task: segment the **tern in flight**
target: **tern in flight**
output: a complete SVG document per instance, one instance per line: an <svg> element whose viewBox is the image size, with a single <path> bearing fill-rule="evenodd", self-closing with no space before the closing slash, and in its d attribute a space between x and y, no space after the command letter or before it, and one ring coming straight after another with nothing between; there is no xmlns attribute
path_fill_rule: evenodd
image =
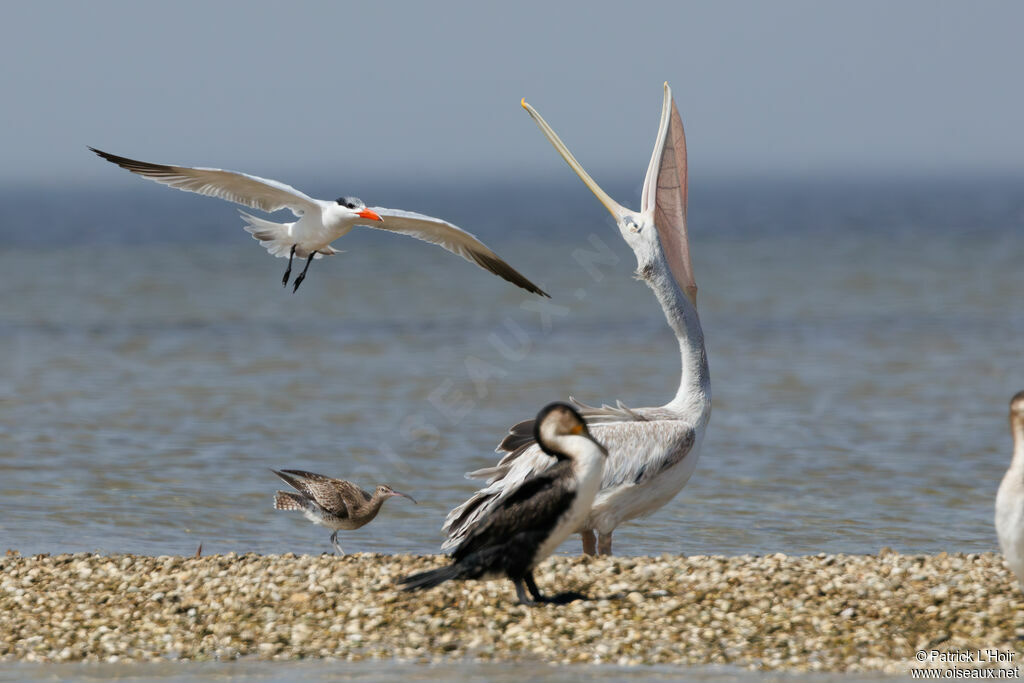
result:
<svg viewBox="0 0 1024 683"><path fill-rule="evenodd" d="M275 223L241 212L246 223L244 227L271 255L289 258L282 284L287 286L295 256L306 259L306 265L293 282L293 293L304 280L313 259L338 253L330 244L359 225L400 233L440 246L530 292L544 296L548 295L504 261L472 234L444 220L408 211L378 207L367 208L359 198L342 197L334 201L317 200L284 183L229 170L156 164L122 157L89 147L97 155L140 176L179 189L226 200L268 213L287 208L299 219L292 223Z"/></svg>
<svg viewBox="0 0 1024 683"><path fill-rule="evenodd" d="M597 408L576 403L592 434L609 451L600 490L586 520L575 530L581 533L585 554L611 554L612 531L625 521L649 515L670 501L685 485L694 471L711 411L710 379L703 334L696 306L697 289L691 264L686 226L687 186L687 158L682 122L666 82L659 131L643 187L639 213L619 205L596 184L545 121L525 100L521 103L557 151L613 216L621 235L637 258L637 276L653 290L679 343L682 368L681 379L675 397L666 405L654 408L629 408L622 404ZM506 454L496 466L479 470L466 476L488 480L486 486L449 514L443 527L447 535L443 549L457 548L481 519L502 505L502 501L528 479L550 468L556 461L536 444L532 420L514 425L497 450Z"/></svg>

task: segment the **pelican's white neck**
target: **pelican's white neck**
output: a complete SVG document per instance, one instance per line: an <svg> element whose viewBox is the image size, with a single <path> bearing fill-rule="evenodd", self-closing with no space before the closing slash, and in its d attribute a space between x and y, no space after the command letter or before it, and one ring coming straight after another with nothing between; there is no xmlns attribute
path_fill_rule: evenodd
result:
<svg viewBox="0 0 1024 683"><path fill-rule="evenodd" d="M686 296L672 275L661 249L657 248L640 265L639 276L651 287L663 309L668 323L676 335L680 348L682 366L680 384L675 397L665 407L682 412L698 413L697 420L706 421L710 414L711 399L710 376L703 331L696 308Z"/></svg>

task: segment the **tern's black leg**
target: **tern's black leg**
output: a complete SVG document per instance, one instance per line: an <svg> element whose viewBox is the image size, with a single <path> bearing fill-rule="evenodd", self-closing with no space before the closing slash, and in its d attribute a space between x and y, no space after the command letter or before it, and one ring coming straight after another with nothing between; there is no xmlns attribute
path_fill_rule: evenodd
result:
<svg viewBox="0 0 1024 683"><path fill-rule="evenodd" d="M307 258L305 266L302 271L295 280L293 288L293 293L296 292L302 282L305 278L310 265L314 259L316 252L311 252Z"/></svg>
<svg viewBox="0 0 1024 683"><path fill-rule="evenodd" d="M285 272L282 282L283 286L287 286L291 273L292 268L292 264L296 249L296 245L293 244L291 248L289 258L288 265Z"/></svg>
<svg viewBox="0 0 1024 683"><path fill-rule="evenodd" d="M577 592L566 592L548 597L541 594L530 571L523 577L526 585L536 602L541 603L564 604L577 600L586 599L585 596Z"/></svg>

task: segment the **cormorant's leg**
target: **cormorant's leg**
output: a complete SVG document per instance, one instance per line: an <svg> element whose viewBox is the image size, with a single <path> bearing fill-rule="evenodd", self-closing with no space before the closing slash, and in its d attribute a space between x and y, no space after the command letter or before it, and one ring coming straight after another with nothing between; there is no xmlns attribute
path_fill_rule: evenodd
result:
<svg viewBox="0 0 1024 683"><path fill-rule="evenodd" d="M538 603L565 604L577 600L586 599L585 595L572 591L564 592L550 597L542 595L537 587L531 572L529 572L524 576L524 580L528 589Z"/></svg>
<svg viewBox="0 0 1024 683"><path fill-rule="evenodd" d="M330 538L332 544L335 549L340 556L345 554L337 539L338 532L336 529L332 534Z"/></svg>
<svg viewBox="0 0 1024 683"><path fill-rule="evenodd" d="M531 606L537 604L536 602L528 597L524 588L523 579L512 579L514 583L516 591L520 604Z"/></svg>
<svg viewBox="0 0 1024 683"><path fill-rule="evenodd" d="M531 571L524 576L524 580L528 589L535 600L539 602L548 602L547 598L541 594L536 584Z"/></svg>
<svg viewBox="0 0 1024 683"><path fill-rule="evenodd" d="M304 268L297 278L295 279L293 289L293 293L296 292L302 282L305 278L310 265L314 259L316 252L314 251L309 254L307 258L306 263Z"/></svg>
<svg viewBox="0 0 1024 683"><path fill-rule="evenodd" d="M598 555L612 555L612 531L606 534L602 533L598 533Z"/></svg>
<svg viewBox="0 0 1024 683"><path fill-rule="evenodd" d="M296 247L297 246L293 244L291 248L289 258L288 265L285 272L284 276L282 280L282 284L286 287L291 274L293 258L294 258Z"/></svg>
<svg viewBox="0 0 1024 683"><path fill-rule="evenodd" d="M597 554L596 549L596 539L594 531L589 529L581 532L583 551L584 555L593 556Z"/></svg>

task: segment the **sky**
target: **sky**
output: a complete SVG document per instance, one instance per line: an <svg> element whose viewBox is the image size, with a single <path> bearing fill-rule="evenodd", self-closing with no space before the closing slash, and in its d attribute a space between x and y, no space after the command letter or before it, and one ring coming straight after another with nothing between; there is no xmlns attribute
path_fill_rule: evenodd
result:
<svg viewBox="0 0 1024 683"><path fill-rule="evenodd" d="M320 173L400 179L539 177L567 172L518 102L524 97L542 113L592 174L627 173L643 176L657 127L664 80L670 82L687 131L691 175L721 176L906 174L951 176L1024 171L1023 2L628 2L380 2L97 2L23 2L6 4L0 31L0 135L3 145L0 186L131 183L85 150L86 144L148 161L229 168L283 180Z"/></svg>

